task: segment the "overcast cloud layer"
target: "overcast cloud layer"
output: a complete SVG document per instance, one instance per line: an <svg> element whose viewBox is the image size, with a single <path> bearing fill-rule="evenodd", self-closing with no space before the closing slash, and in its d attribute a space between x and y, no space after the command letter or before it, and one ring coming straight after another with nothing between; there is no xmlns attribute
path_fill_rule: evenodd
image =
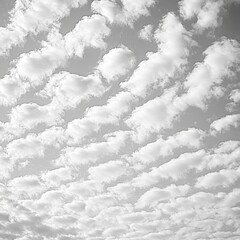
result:
<svg viewBox="0 0 240 240"><path fill-rule="evenodd" d="M5 240L196 240L240 240L240 39L239 25L240 0L17 0L0 0L0 197L0 239Z"/></svg>

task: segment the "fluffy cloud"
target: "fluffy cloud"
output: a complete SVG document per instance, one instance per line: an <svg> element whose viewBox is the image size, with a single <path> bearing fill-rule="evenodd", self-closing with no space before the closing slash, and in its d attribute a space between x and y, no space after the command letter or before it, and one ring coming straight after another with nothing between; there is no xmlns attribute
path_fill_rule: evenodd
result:
<svg viewBox="0 0 240 240"><path fill-rule="evenodd" d="M233 115L228 115L215 121L211 123L210 128L212 134L215 134L223 132L229 130L231 126L237 128L239 126L240 122L240 114L237 114Z"/></svg>
<svg viewBox="0 0 240 240"><path fill-rule="evenodd" d="M227 169L223 169L218 172L212 172L207 174L203 176L198 178L196 185L198 187L208 189L208 188L221 187L228 187L234 183L240 176L240 172L238 171Z"/></svg>
<svg viewBox="0 0 240 240"><path fill-rule="evenodd" d="M224 77L234 76L236 71L232 70L234 69L237 70L236 66L240 61L240 46L238 42L234 40L223 38L220 42L215 42L212 46L208 47L204 54L206 55L204 60L202 63L196 64L196 66L190 74L188 75L187 80L184 84L187 90L186 94L177 99L180 105L185 104L192 106L196 106L201 108L205 108L206 100L213 96L213 91L214 87L218 87L222 82Z"/></svg>
<svg viewBox="0 0 240 240"><path fill-rule="evenodd" d="M155 53L148 53L148 59L141 62L138 67L128 81L121 84L121 86L128 89L133 93L139 96L144 97L151 86L155 85L159 85L161 80L161 86L167 83L170 78L174 76L177 71L186 64L186 59L189 54L189 49L194 43L191 39L191 34L183 26L180 22L178 18L172 13L168 13L163 19L158 29L156 30L154 35L159 47L159 51Z"/></svg>
<svg viewBox="0 0 240 240"><path fill-rule="evenodd" d="M49 3L48 1L44 0L40 2L36 0L32 1L27 1L17 0L14 8L11 12L11 16L10 21L6 28L0 28L1 35L0 42L1 42L0 55L6 54L14 45L17 45L23 41L29 33L36 34L42 31L48 30L51 26L62 18L68 15L71 9L84 5L88 1L84 0L65 1L54 0Z"/></svg>
<svg viewBox="0 0 240 240"><path fill-rule="evenodd" d="M104 182L109 183L113 181L115 181L121 176L129 174L129 170L130 170L127 165L123 162L118 160L114 161L110 161L106 163L101 164L95 167L90 167L88 171L89 173L89 178L96 181Z"/></svg>
<svg viewBox="0 0 240 240"><path fill-rule="evenodd" d="M30 196L38 194L44 191L45 189L44 185L40 182L39 178L35 175L25 175L27 176L19 177L15 178L8 181L8 185L11 191L15 194L19 195L23 194L27 196Z"/></svg>
<svg viewBox="0 0 240 240"><path fill-rule="evenodd" d="M197 17L197 21L194 25L195 29L202 30L210 28L215 28L219 25L221 20L220 16L220 12L225 3L225 1L224 0L216 1L211 1L211 2L204 0L193 0L195 1L187 0L183 0L179 2L180 8L180 12L184 19L191 19L196 16Z"/></svg>
<svg viewBox="0 0 240 240"><path fill-rule="evenodd" d="M140 16L145 15L149 15L149 11L148 9L154 5L156 1L154 0L140 0L137 2L133 2L129 0L121 0L119 3L118 1L104 0L98 1L94 0L91 6L93 11L99 13L105 17L107 18L110 23L125 24L132 26L133 26L133 24Z"/></svg>
<svg viewBox="0 0 240 240"><path fill-rule="evenodd" d="M29 129L33 128L38 125L42 123L49 125L54 125L54 123L61 121L61 117L59 112L50 105L40 106L38 104L34 103L29 103L25 104L19 105L13 108L10 114L10 122L24 128Z"/></svg>
<svg viewBox="0 0 240 240"><path fill-rule="evenodd" d="M11 158L21 159L25 159L39 157L43 157L44 155L45 148L44 147L39 140L37 140L36 136L32 135L29 135L25 138L21 138L13 141L8 144L6 150L8 154Z"/></svg>
<svg viewBox="0 0 240 240"><path fill-rule="evenodd" d="M199 151L191 153L185 153L181 154L178 158L172 159L169 161L163 164L158 167L153 168L150 172L146 172L141 174L135 178L133 180L133 185L137 187L142 188L150 186L155 184L161 179L172 179L175 181L184 178L187 172L193 169L200 169L202 162L203 161L206 154L207 153L203 150L199 150Z"/></svg>
<svg viewBox="0 0 240 240"><path fill-rule="evenodd" d="M110 28L106 25L106 21L105 18L99 15L93 15L90 17L86 17L88 16L83 17L83 19L78 22L74 29L65 36L66 50L67 50L69 55L74 55L74 54L80 57L82 57L84 50L84 48L88 47L101 48L101 49L106 47L106 45L104 41L104 38L108 36L110 33Z"/></svg>
<svg viewBox="0 0 240 240"><path fill-rule="evenodd" d="M104 142L101 142L91 143L82 147L69 147L65 148L63 152L64 152L56 162L59 165L69 165L76 166L87 165L92 164L96 162L100 162L110 156L113 156L119 152L121 148L125 146L126 145L126 141L129 136L129 132L116 132L115 134L111 134L108 136L104 136L108 139Z"/></svg>
<svg viewBox="0 0 240 240"><path fill-rule="evenodd" d="M140 161L144 163L144 164L148 164L154 161L156 161L161 157L172 155L175 149L186 147L191 148L198 148L201 146L201 142L204 135L205 135L203 131L196 129L192 129L194 128L179 132L172 136L170 136L165 140L161 138L154 142L148 144L140 149L136 152L133 153L132 158L134 158L130 161Z"/></svg>
<svg viewBox="0 0 240 240"><path fill-rule="evenodd" d="M67 168L59 168L57 169L52 170L44 172L43 172L41 176L42 180L44 180L47 185L53 186L57 186L64 182L68 181L73 179L73 178L72 174L71 169Z"/></svg>
<svg viewBox="0 0 240 240"><path fill-rule="evenodd" d="M101 80L98 76L94 75L90 75L86 77L80 76L75 74L71 74L67 72L60 72L60 73L53 75L48 82L43 90L38 94L42 97L51 99L53 104L57 105L60 109L62 105L62 109L72 108L76 107L81 101L86 100L94 96L99 96L104 92L104 88L102 84Z"/></svg>
<svg viewBox="0 0 240 240"><path fill-rule="evenodd" d="M98 68L103 76L105 78L110 82L116 80L121 76L123 76L128 73L130 69L134 66L135 62L135 58L133 52L126 47L124 46L120 46L122 47L112 49L105 55L103 57L101 62L99 63Z"/></svg>
<svg viewBox="0 0 240 240"><path fill-rule="evenodd" d="M78 142L85 138L92 133L96 132L103 126L109 124L118 125L122 115L129 111L132 103L135 101L135 97L131 93L127 92L119 92L118 94L108 99L107 104L100 106L96 106L89 108L86 110L84 118L80 119L76 119L68 123L68 126L66 132L69 135L72 142Z"/></svg>
<svg viewBox="0 0 240 240"><path fill-rule="evenodd" d="M153 32L152 34L153 30L153 25L149 24L150 25L145 25L139 32L139 38L143 39L144 40L151 41L153 38Z"/></svg>
<svg viewBox="0 0 240 240"><path fill-rule="evenodd" d="M185 185L181 185L177 186L175 185L171 185L163 189L157 188L156 187L151 189L143 194L139 199L136 204L135 204L137 208L141 208L148 207L146 206L152 207L156 206L158 202L165 201L172 199L178 196L183 196L189 191L190 187L190 186Z"/></svg>

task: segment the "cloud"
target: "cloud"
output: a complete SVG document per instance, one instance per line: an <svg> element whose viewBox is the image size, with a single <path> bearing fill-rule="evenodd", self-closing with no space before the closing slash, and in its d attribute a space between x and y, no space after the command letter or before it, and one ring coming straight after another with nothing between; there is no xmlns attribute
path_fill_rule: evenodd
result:
<svg viewBox="0 0 240 240"><path fill-rule="evenodd" d="M72 31L63 36L59 32L59 28L53 28L48 35L47 40L42 42L42 47L38 50L34 50L28 53L24 53L13 63L17 67L10 70L10 74L5 76L4 79L11 79L12 85L4 80L4 84L0 84L0 94L2 91L2 97L4 105L10 105L15 104L18 99L27 92L30 91L31 87L36 87L42 84L44 79L51 76L57 68L64 65L69 58L75 55L82 56L86 47L105 48L104 38L110 34L110 29L107 27L105 18L99 15L94 15L90 17L85 17L81 20L78 23ZM81 31L85 28L85 32ZM13 87L15 91L11 90Z"/></svg>
<svg viewBox="0 0 240 240"><path fill-rule="evenodd" d="M61 72L53 75L50 79L46 85L44 89L39 92L38 95L44 98L50 98L53 104L63 109L74 108L84 100L88 100L92 97L96 97L102 95L105 89L100 78L94 74L86 77L80 76L75 74L71 74L67 72Z"/></svg>
<svg viewBox="0 0 240 240"><path fill-rule="evenodd" d="M39 141L44 145L49 146L53 146L57 148L59 148L66 142L66 138L64 130L62 127L55 127L56 126L46 129L37 136Z"/></svg>
<svg viewBox="0 0 240 240"><path fill-rule="evenodd" d="M10 13L10 22L6 28L0 28L1 35L0 42L1 42L0 55L7 54L12 47L19 44L24 41L24 40L29 33L37 35L39 32L48 30L56 23L62 18L69 14L71 9L79 7L83 5L88 1L84 0L75 0L70 2L68 1L62 1L54 0L49 3L48 1L44 0L40 2L35 0L33 1L28 1L18 0L15 2L15 6Z"/></svg>
<svg viewBox="0 0 240 240"><path fill-rule="evenodd" d="M196 187L201 188L210 189L208 188L221 187L228 187L238 180L237 179L240 177L240 172L235 170L227 169L223 169L218 172L212 172L198 178L197 180Z"/></svg>
<svg viewBox="0 0 240 240"><path fill-rule="evenodd" d="M145 25L139 32L139 38L140 38L147 41L152 41L153 37L153 25L149 24L147 25Z"/></svg>
<svg viewBox="0 0 240 240"><path fill-rule="evenodd" d="M127 92L119 92L114 96L109 98L105 105L96 106L86 109L84 118L80 119L76 119L68 123L68 126L66 132L70 137L70 142L78 142L95 132L98 132L101 127L108 124L114 125L118 125L121 119L122 115L126 113L130 110L131 104L135 101L135 97L131 93Z"/></svg>
<svg viewBox="0 0 240 240"><path fill-rule="evenodd" d="M14 170L14 166L15 168L17 161L16 163L16 159L9 158L9 157L5 151L4 151L2 147L0 147L0 179L8 178L10 177L10 173Z"/></svg>
<svg viewBox="0 0 240 240"><path fill-rule="evenodd" d="M65 39L66 49L69 55L78 55L76 56L82 57L84 52L84 48L89 47L104 49L106 47L106 43L104 42L104 38L105 38L111 33L110 28L106 25L106 21L105 18L99 15L93 15L89 17L85 16L78 23L72 31L65 35Z"/></svg>
<svg viewBox="0 0 240 240"><path fill-rule="evenodd" d="M117 160L115 161L110 161L106 163L104 163L94 167L90 167L88 170L89 174L89 179L95 180L96 181L109 183L113 181L115 181L120 177L124 175L128 175L130 173L129 169L130 170L126 163L125 163L121 161Z"/></svg>
<svg viewBox="0 0 240 240"><path fill-rule="evenodd" d="M27 135L27 137L25 138L21 138L13 141L8 144L6 150L9 157L16 159L26 159L30 158L43 157L44 155L45 148L44 147L38 139L33 135Z"/></svg>
<svg viewBox="0 0 240 240"><path fill-rule="evenodd" d="M178 100L180 105L185 104L202 108L206 108L206 100L211 98L213 95L213 87L219 87L225 77L233 77L235 74L236 67L240 60L240 48L239 43L234 40L224 38L220 41L214 43L204 51L205 57L203 62L196 65L192 72L188 75L187 80L184 84L187 91L187 93L182 95Z"/></svg>
<svg viewBox="0 0 240 240"><path fill-rule="evenodd" d="M206 152L203 150L199 150L199 151L191 153L185 153L181 154L178 158L172 159L169 161L163 164L158 167L154 167L150 172L145 172L141 174L132 180L133 182L133 186L141 188L144 188L155 184L161 179L171 179L175 181L180 180L178 179L183 179L187 173L191 170L196 169L200 169L201 166L205 156L206 156Z"/></svg>
<svg viewBox="0 0 240 240"><path fill-rule="evenodd" d="M140 197L135 205L137 209L138 208L153 207L157 205L157 203L161 202L162 201L166 201L172 199L173 199L178 196L183 196L189 191L190 187L190 186L185 185L181 185L177 186L175 185L171 185L163 189L157 188L155 187L151 189L146 192Z"/></svg>
<svg viewBox="0 0 240 240"><path fill-rule="evenodd" d="M202 140L204 136L205 135L203 131L197 129L191 128L190 129L183 131L177 133L172 136L170 136L165 140L161 137L156 141L148 144L132 154L132 159L129 159L134 162L136 161L140 161L145 164L148 164L152 162L156 161L161 157L165 157L173 154L175 149L186 147L192 149L199 148L201 145Z"/></svg>
<svg viewBox="0 0 240 240"><path fill-rule="evenodd" d="M118 132L105 136L106 140L107 141L91 143L86 145L82 147L68 147L64 149L63 148L63 153L60 157L60 158L56 160L56 164L61 166L64 165L76 166L87 165L92 164L98 162L106 161L106 157L113 156L119 153L120 149L126 145L126 139L128 138L129 132L123 132Z"/></svg>
<svg viewBox="0 0 240 240"><path fill-rule="evenodd" d="M59 168L52 170L43 172L41 175L42 180L45 181L46 184L52 186L58 186L62 183L72 180L73 178L72 174L71 169L67 168Z"/></svg>
<svg viewBox="0 0 240 240"><path fill-rule="evenodd" d="M186 30L180 22L178 18L172 13L168 13L163 19L158 28L155 32L154 36L159 48L158 52L154 53L148 53L147 56L148 59L141 62L128 81L121 84L122 87L127 89L133 93L141 97L145 96L150 87L156 87L159 85L164 86L164 84L168 83L169 79L175 75L179 71L180 67L183 67L187 62L187 58L189 54L189 48L196 43L191 39L191 34Z"/></svg>
<svg viewBox="0 0 240 240"><path fill-rule="evenodd" d="M132 27L135 21L137 21L141 16L145 16L149 15L149 8L153 6L154 5L156 1L154 0L140 0L137 2L133 2L129 0L121 0L120 2L116 1L106 0L96 1L96 0L92 2L91 7L93 11L102 15L107 18L110 23L122 24L131 26Z"/></svg>
<svg viewBox="0 0 240 240"><path fill-rule="evenodd" d="M50 126L55 124L57 122L61 121L61 114L49 105L41 106L35 103L27 103L25 104L19 105L13 108L9 116L10 118L10 123L17 125L26 129L31 129L42 123L43 123Z"/></svg>
<svg viewBox="0 0 240 240"><path fill-rule="evenodd" d="M126 122L131 128L135 129L139 129L139 131L146 131L150 132L159 131L163 128L166 128L172 125L172 120L175 116L176 114L175 109L169 108L170 102L171 104L176 94L177 89L174 87L170 89L169 89L163 93L160 97L157 97L145 103L141 106L136 108L132 113L130 117L128 118Z"/></svg>
<svg viewBox="0 0 240 240"><path fill-rule="evenodd" d="M118 78L125 75L134 67L135 63L135 58L133 52L130 50L125 46L122 46L117 48L111 49L108 53L103 56L102 60L99 64L97 68L101 73L103 77L107 79L108 82L114 81L120 79Z"/></svg>
<svg viewBox="0 0 240 240"><path fill-rule="evenodd" d="M26 176L14 178L8 181L8 183L7 183L9 188L12 192L14 194L21 196L21 194L31 197L32 196L42 193L45 189L44 185L40 182L39 178L35 175L26 175Z"/></svg>
<svg viewBox="0 0 240 240"><path fill-rule="evenodd" d="M228 115L212 122L210 126L210 130L213 135L216 135L217 133L221 133L226 131L230 129L230 127L238 128L237 127L239 126L240 122L240 114L235 114L233 115Z"/></svg>
<svg viewBox="0 0 240 240"><path fill-rule="evenodd" d="M193 0L195 1L187 0L183 0L179 2L180 8L180 12L181 16L185 19L191 19L196 16L197 20L194 26L197 30L203 30L211 28L215 28L219 26L221 22L220 12L224 6L226 1L222 0L218 1L214 1L216 0L210 2L205 0Z"/></svg>

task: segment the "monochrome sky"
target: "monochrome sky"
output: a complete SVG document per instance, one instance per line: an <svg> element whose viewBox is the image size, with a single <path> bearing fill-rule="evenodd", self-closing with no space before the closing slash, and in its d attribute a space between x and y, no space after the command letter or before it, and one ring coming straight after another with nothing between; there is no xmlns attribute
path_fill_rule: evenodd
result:
<svg viewBox="0 0 240 240"><path fill-rule="evenodd" d="M0 218L0 239L5 240L186 240L240 240L240 90L240 30L240 0L13 0L0 0Z"/></svg>

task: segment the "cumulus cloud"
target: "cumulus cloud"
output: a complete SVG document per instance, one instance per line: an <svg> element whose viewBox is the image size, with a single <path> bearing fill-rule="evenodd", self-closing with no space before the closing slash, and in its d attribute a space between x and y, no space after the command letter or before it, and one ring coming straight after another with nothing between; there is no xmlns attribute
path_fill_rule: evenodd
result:
<svg viewBox="0 0 240 240"><path fill-rule="evenodd" d="M82 57L82 56L84 52L84 48L89 47L98 48L102 49L106 47L106 43L104 42L104 38L108 36L110 33L110 28L106 25L106 21L105 18L99 15L93 15L89 17L85 16L82 20L81 19L72 31L65 35L65 39L66 49L69 55L74 55L74 54L80 57Z"/></svg>
<svg viewBox="0 0 240 240"><path fill-rule="evenodd" d="M220 1L184 0L161 4L154 0L91 0L54 0L50 2L35 0L17 0L13 2L4 4L4 9L14 5L8 24L0 28L0 55L11 54L4 57L0 83L0 133L1 137L0 158L0 239L33 240L47 239L52 240L97 240L190 239L239 239L239 202L240 192L238 188L240 169L239 158L240 154L239 127L239 82L240 46L237 40L225 38L220 35L236 36L238 27L233 24L226 33L225 26L209 38L209 33L220 25L224 13L232 3L239 4L239 0ZM234 20L234 14L225 14L225 25ZM179 6L180 18L176 13ZM84 3L89 4L82 9ZM208 30L205 35L202 30Z"/></svg>
<svg viewBox="0 0 240 240"><path fill-rule="evenodd" d="M50 79L43 90L39 92L38 96L39 95L44 98L50 98L53 104L54 104L60 108L62 107L64 109L77 107L76 106L84 100L87 100L92 97L101 95L105 89L99 77L95 75L90 75L86 77L80 76L75 74L71 74L67 72L61 72L53 75Z"/></svg>
<svg viewBox="0 0 240 240"><path fill-rule="evenodd" d="M134 23L139 17L149 15L149 8L153 6L154 5L156 1L154 0L141 0L137 2L133 2L129 0L114 1L108 0L95 1L97 0L93 1L91 6L93 11L99 13L105 17L107 18L110 23L123 24L130 25L128 26L133 26Z"/></svg>
<svg viewBox="0 0 240 240"><path fill-rule="evenodd" d="M66 1L59 2L58 0L54 0L50 3L47 1L28 1L18 0L15 2L15 6L10 13L11 14L10 21L6 28L0 28L1 35L0 42L1 42L0 55L6 54L12 47L24 41L24 40L29 33L37 35L39 32L48 30L53 24L57 22L62 18L68 15L72 8L76 8L83 5L88 1L84 0L75 0L70 2Z"/></svg>
<svg viewBox="0 0 240 240"><path fill-rule="evenodd" d="M89 178L96 181L109 183L113 181L115 181L121 176L129 174L130 170L126 163L125 163L121 161L117 160L115 161L110 161L106 163L104 163L94 167L90 167L88 170L89 174Z"/></svg>
<svg viewBox="0 0 240 240"><path fill-rule="evenodd" d="M159 47L159 51L155 53L148 53L147 56L148 59L141 62L136 69L133 74L127 82L122 83L122 87L127 89L133 93L139 96L144 97L149 88L160 84L160 81L162 81L161 85L169 81L170 78L174 76L177 71L187 63L187 58L189 54L189 48L196 43L191 39L191 34L186 30L177 17L177 16L172 13L168 13L163 19L159 26L159 28L155 31L154 36Z"/></svg>
<svg viewBox="0 0 240 240"><path fill-rule="evenodd" d="M194 169L200 169L203 160L206 153L204 150L199 150L199 151L191 153L185 153L181 154L178 158L172 159L169 161L163 164L158 167L154 167L150 172L145 172L133 179L133 185L140 188L144 188L155 184L161 179L172 179L175 181L184 178L187 172Z"/></svg>
<svg viewBox="0 0 240 240"><path fill-rule="evenodd" d="M149 24L150 25L145 25L139 32L139 38L140 38L147 41L151 41L153 38L153 25Z"/></svg>
<svg viewBox="0 0 240 240"><path fill-rule="evenodd" d="M235 170L225 169L223 169L218 172L212 172L207 174L203 176L198 178L196 185L198 187L208 189L208 188L221 187L228 187L234 183L240 176L240 172Z"/></svg>
<svg viewBox="0 0 240 240"><path fill-rule="evenodd" d="M196 129L191 128L187 130L183 131L177 133L172 136L170 136L165 140L161 138L160 138L156 141L148 144L137 151L133 153L131 161L140 161L146 164L156 161L161 157L165 157L173 154L175 149L186 147L196 149L194 148L199 148L204 135L205 135L203 131Z"/></svg>
<svg viewBox="0 0 240 240"><path fill-rule="evenodd" d="M171 185L163 189L157 188L155 187L146 192L140 197L135 205L137 208L141 208L148 207L146 206L152 207L156 206L158 202L165 201L172 199L178 196L183 196L189 191L190 187L190 186L185 185L181 185L177 186L175 185Z"/></svg>
<svg viewBox="0 0 240 240"><path fill-rule="evenodd" d="M120 77L123 76L128 73L130 69L132 69L135 64L135 58L133 52L130 50L125 46L120 46L122 47L112 49L105 55L103 56L102 60L99 64L97 69L100 70L100 71L104 78L106 78L109 82L112 81L116 80Z"/></svg>
<svg viewBox="0 0 240 240"><path fill-rule="evenodd" d="M97 132L103 126L108 124L115 125L119 124L122 115L126 113L130 110L131 104L135 101L135 97L131 93L127 92L119 92L116 96L110 97L105 105L96 106L89 108L86 110L84 118L80 119L76 119L68 123L68 126L66 132L69 135L72 142L78 142L85 138L92 133Z"/></svg>
<svg viewBox="0 0 240 240"><path fill-rule="evenodd" d="M45 148L44 147L38 139L33 135L29 135L25 138L21 138L13 141L8 144L6 150L8 154L11 158L21 159L25 159L39 157L43 157L44 155Z"/></svg>
<svg viewBox="0 0 240 240"><path fill-rule="evenodd" d="M35 103L28 103L20 105L19 105L13 108L9 116L10 116L10 123L17 125L26 129L30 129L42 123L49 125L54 125L54 123L62 121L61 120L61 116L59 112L50 105L41 106Z"/></svg>
<svg viewBox="0 0 240 240"><path fill-rule="evenodd" d="M183 0L179 2L180 8L180 12L183 18L186 19L191 19L196 16L197 17L197 21L194 25L195 29L202 30L210 28L214 28L218 27L221 21L220 13L226 1L222 0L218 1L211 1L211 2L204 0L197 0L191 1L187 0Z"/></svg>
<svg viewBox="0 0 240 240"><path fill-rule="evenodd" d="M52 170L44 172L43 172L41 176L42 180L44 180L47 186L48 185L53 186L57 186L64 182L74 179L73 178L71 169L67 168L59 168L57 169Z"/></svg>
<svg viewBox="0 0 240 240"><path fill-rule="evenodd" d="M61 155L59 159L57 159L56 164L61 165L79 166L83 165L87 165L102 161L109 156L116 154L120 151L120 149L126 145L126 140L129 136L129 132L125 131L127 132L118 132L105 137L107 138L105 142L101 142L91 143L82 147L68 147L63 150L63 154Z"/></svg>
<svg viewBox="0 0 240 240"><path fill-rule="evenodd" d="M228 115L219 119L216 120L211 123L210 128L211 133L215 135L215 134L220 133L226 131L230 129L230 127L234 127L237 128L239 126L240 122L240 114L236 114L232 115Z"/></svg>
<svg viewBox="0 0 240 240"><path fill-rule="evenodd" d="M25 175L27 176L19 177L15 178L8 181L8 185L10 189L14 194L21 195L31 196L34 195L41 193L45 190L45 186L40 182L39 178L35 175Z"/></svg>

